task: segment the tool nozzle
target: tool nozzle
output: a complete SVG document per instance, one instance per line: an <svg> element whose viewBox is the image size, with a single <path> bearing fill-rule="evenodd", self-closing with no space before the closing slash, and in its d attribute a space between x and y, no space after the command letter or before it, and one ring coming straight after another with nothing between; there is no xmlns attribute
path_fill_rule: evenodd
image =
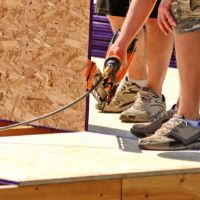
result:
<svg viewBox="0 0 200 200"><path fill-rule="evenodd" d="M109 57L105 60L105 61L104 65L105 69L103 72L103 75L106 79L111 73L115 73L120 69L121 65L121 61L119 57L115 56L111 56Z"/></svg>

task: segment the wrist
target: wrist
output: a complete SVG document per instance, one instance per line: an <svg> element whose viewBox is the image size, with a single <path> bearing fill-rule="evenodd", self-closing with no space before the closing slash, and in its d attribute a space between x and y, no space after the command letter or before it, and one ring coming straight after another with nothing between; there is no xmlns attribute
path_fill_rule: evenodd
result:
<svg viewBox="0 0 200 200"><path fill-rule="evenodd" d="M117 46L119 50L120 49L122 51L127 50L127 49L129 45L128 41L126 39L122 38L119 37L115 42L114 44L116 48Z"/></svg>

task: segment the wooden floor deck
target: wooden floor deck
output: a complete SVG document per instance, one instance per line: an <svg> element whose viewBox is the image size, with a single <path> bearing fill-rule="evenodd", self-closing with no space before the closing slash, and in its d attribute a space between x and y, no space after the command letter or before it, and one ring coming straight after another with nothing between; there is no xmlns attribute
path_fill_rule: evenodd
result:
<svg viewBox="0 0 200 200"><path fill-rule="evenodd" d="M200 199L199 186L200 188L200 155L198 151L169 152L147 151L141 151L137 146L137 140L133 138L110 135L88 132L79 132L81 133L52 134L4 137L0 137L0 173L1 181L8 184L0 187L0 199L7 200L30 199L45 199L49 200L54 199L59 196L59 199L75 200L117 199L139 199L179 199Z"/></svg>

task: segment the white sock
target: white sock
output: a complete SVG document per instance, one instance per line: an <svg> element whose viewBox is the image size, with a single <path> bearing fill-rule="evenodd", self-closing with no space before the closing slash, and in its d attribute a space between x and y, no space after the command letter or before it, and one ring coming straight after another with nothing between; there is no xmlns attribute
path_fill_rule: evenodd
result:
<svg viewBox="0 0 200 200"><path fill-rule="evenodd" d="M139 86L142 88L142 87L146 87L147 85L147 80L136 80L128 78L128 82L137 84Z"/></svg>

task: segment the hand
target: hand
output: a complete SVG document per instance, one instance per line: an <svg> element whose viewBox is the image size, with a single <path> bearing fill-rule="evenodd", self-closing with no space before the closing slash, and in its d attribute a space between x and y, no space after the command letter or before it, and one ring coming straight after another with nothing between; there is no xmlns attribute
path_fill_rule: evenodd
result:
<svg viewBox="0 0 200 200"><path fill-rule="evenodd" d="M114 44L112 44L109 48L108 52L107 53L107 57L112 56L118 56L120 58L121 62L121 66L125 66L127 63L127 48L125 48L121 45L119 45L116 43Z"/></svg>
<svg viewBox="0 0 200 200"><path fill-rule="evenodd" d="M176 23L170 12L170 8L171 6L172 0L161 0L161 2L158 9L158 13L157 22L159 27L162 31L163 33L167 35L170 32L172 32L172 26L176 26Z"/></svg>

